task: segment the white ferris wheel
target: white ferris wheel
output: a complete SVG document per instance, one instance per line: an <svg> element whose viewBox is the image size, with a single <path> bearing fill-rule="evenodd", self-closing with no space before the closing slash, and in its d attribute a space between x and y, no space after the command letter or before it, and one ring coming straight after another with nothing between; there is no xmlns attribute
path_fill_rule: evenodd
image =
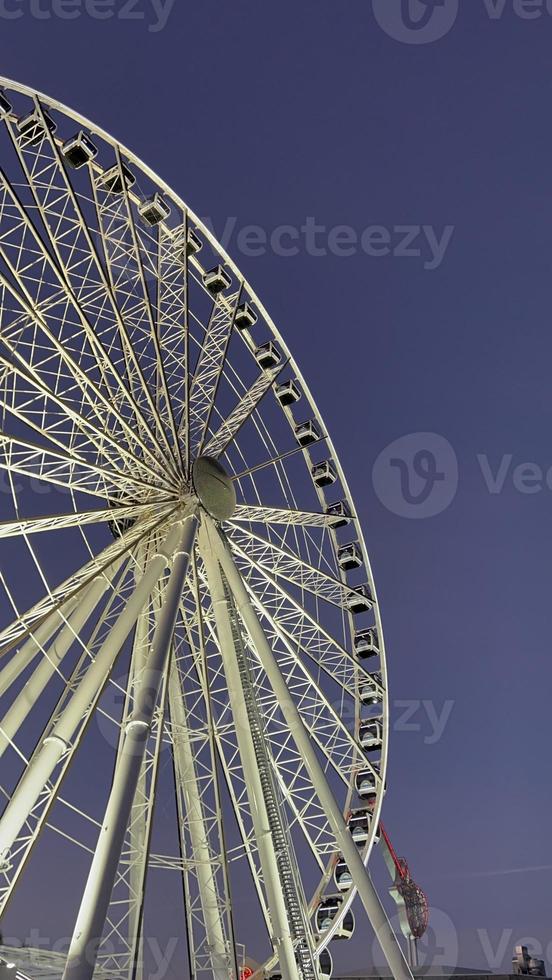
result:
<svg viewBox="0 0 552 980"><path fill-rule="evenodd" d="M164 874L177 874L182 886L182 924L192 980L227 980L243 972L242 946L257 921L254 977L312 980L332 975L330 944L353 934L353 901L359 895L396 979L411 976L366 868L378 826L387 760L388 697L381 621L365 544L342 469L322 419L288 348L252 289L207 229L170 188L114 139L65 107L18 84L0 79L0 669L1 719L0 914L4 920L15 894L33 886L32 868L45 844L63 855L48 894L64 888L64 875L84 862L67 958L44 953L44 963L67 980L138 980L142 976L144 924ZM175 835L164 852L156 846L156 810L170 771Z"/></svg>

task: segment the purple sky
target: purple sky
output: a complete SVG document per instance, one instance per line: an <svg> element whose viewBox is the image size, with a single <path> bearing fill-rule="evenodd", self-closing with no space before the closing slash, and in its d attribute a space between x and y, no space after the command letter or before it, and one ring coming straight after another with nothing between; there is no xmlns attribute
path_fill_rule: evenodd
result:
<svg viewBox="0 0 552 980"><path fill-rule="evenodd" d="M398 850L406 855L441 924L448 915L460 941L460 963L505 969L514 943L527 936L552 944L550 901L552 870L508 871L552 866L550 847L550 517L552 492L534 469L524 474L515 468L533 462L545 473L552 464L550 417L552 206L551 74L552 16L524 19L521 5L480 0L461 0L456 22L440 41L412 45L391 37L376 23L370 0L236 0L225 2L178 0L163 31L147 31L154 17L150 0L137 0L145 19L100 21L84 14L73 20L36 18L37 10L51 11L51 0L33 5L7 0L0 5L3 74L45 91L96 121L139 154L222 235L228 218L236 220L227 248L251 280L295 353L332 432L364 524L385 617L394 723L384 820ZM425 519L409 519L386 508L373 490L372 464L389 443L410 433L437 433L451 444L458 460L458 491L445 511ZM301 231L295 258L244 242L243 227L257 224L269 235L281 224L299 229L309 216L326 229L314 242L326 255L311 255ZM332 255L327 232L341 224L359 233L374 225L368 251L388 247L389 254ZM339 969L360 969L370 956L371 936L362 927L353 943L335 953ZM513 457L500 493L491 493L488 486L505 456ZM423 254L404 256L406 226L426 227L409 246ZM374 855L374 876L385 884L380 855ZM440 265L430 246L448 241ZM504 943L494 965L485 956ZM21 9L25 16L11 20L3 15ZM438 719L447 721L439 738Z"/></svg>

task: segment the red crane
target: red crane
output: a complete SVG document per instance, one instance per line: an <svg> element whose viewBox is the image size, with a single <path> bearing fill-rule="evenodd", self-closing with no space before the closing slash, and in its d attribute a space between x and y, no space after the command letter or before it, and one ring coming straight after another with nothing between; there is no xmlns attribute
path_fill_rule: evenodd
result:
<svg viewBox="0 0 552 980"><path fill-rule="evenodd" d="M418 967L417 942L426 932L429 922L429 905L426 895L414 881L412 877L406 860L397 856L390 839L381 821L379 827L382 843L383 855L393 882L390 892L398 907L401 926L402 931L408 941L409 960L411 967Z"/></svg>

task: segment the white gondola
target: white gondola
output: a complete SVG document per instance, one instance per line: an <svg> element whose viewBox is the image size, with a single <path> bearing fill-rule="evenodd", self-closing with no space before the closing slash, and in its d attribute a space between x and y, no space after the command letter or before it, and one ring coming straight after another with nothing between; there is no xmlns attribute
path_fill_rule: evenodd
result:
<svg viewBox="0 0 552 980"><path fill-rule="evenodd" d="M206 288L213 296L217 296L230 286L231 280L230 276L226 271L222 265L218 265L204 273L203 278L203 283Z"/></svg>
<svg viewBox="0 0 552 980"><path fill-rule="evenodd" d="M381 672L377 671L366 676L363 680L360 690L360 700L363 705L373 705L383 703L383 694L381 689L382 681L382 677Z"/></svg>
<svg viewBox="0 0 552 980"><path fill-rule="evenodd" d="M8 100L3 93L0 93L0 119L7 115L12 111L12 105Z"/></svg>
<svg viewBox="0 0 552 980"><path fill-rule="evenodd" d="M352 875L346 863L342 858L337 862L334 874L335 883L339 891L346 891L352 886L353 882Z"/></svg>
<svg viewBox="0 0 552 980"><path fill-rule="evenodd" d="M355 634L353 643L355 655L360 659L367 659L373 656L377 656L379 652L377 633L376 628L360 631Z"/></svg>
<svg viewBox="0 0 552 980"><path fill-rule="evenodd" d="M265 371L276 367L281 360L281 355L273 341L269 341L268 343L262 345L256 349L254 355L258 363Z"/></svg>
<svg viewBox="0 0 552 980"><path fill-rule="evenodd" d="M377 781L375 773L368 768L357 773L355 779L356 790L361 799L366 800L375 799L377 794Z"/></svg>
<svg viewBox="0 0 552 980"><path fill-rule="evenodd" d="M311 472L314 483L321 488L331 485L337 480L337 474L333 464L330 460L326 460L313 466Z"/></svg>
<svg viewBox="0 0 552 980"><path fill-rule="evenodd" d="M18 120L18 128L22 145L27 146L36 146L41 142L45 135L44 124L41 115L38 110L34 110ZM45 110L42 114L48 130L53 134L57 130L57 125L48 113Z"/></svg>
<svg viewBox="0 0 552 980"><path fill-rule="evenodd" d="M318 934L321 935L327 931L331 927L336 916L343 902L341 894L324 899L318 907L315 916L315 927Z"/></svg>
<svg viewBox="0 0 552 980"><path fill-rule="evenodd" d="M327 506L325 512L330 519L330 526L335 529L343 527L348 525L352 519L350 509L346 501L343 500Z"/></svg>
<svg viewBox="0 0 552 980"><path fill-rule="evenodd" d="M162 221L167 219L171 212L171 208L159 193L155 193L152 197L145 200L138 205L138 212L143 223L148 227L153 227L157 225Z"/></svg>
<svg viewBox="0 0 552 980"><path fill-rule="evenodd" d="M370 830L371 816L370 812L366 809L358 809L351 812L348 822L348 827L352 837L357 846L364 846L368 839Z"/></svg>
<svg viewBox="0 0 552 980"><path fill-rule="evenodd" d="M62 147L62 153L66 162L74 169L78 169L88 163L96 157L99 149L82 129L78 134L65 142Z"/></svg>
<svg viewBox="0 0 552 980"><path fill-rule="evenodd" d="M369 611L373 605L373 600L370 588L368 584L364 584L358 587L347 596L346 603L347 607L352 614L358 614Z"/></svg>
<svg viewBox="0 0 552 980"><path fill-rule="evenodd" d="M327 898L322 901L317 910L315 916L315 928L320 937L333 926L334 921L340 910L343 903L343 899L341 895L335 895ZM349 939L353 935L355 923L353 913L348 911L333 933L332 939Z"/></svg>
<svg viewBox="0 0 552 980"><path fill-rule="evenodd" d="M380 719L375 719L366 722L362 722L359 728L359 741L362 748L366 751L371 752L381 749L383 738L383 728Z"/></svg>
<svg viewBox="0 0 552 980"><path fill-rule="evenodd" d="M234 322L236 327L241 330L249 329L257 322L257 314L253 308L246 302L239 305L237 309Z"/></svg>
<svg viewBox="0 0 552 980"><path fill-rule="evenodd" d="M275 387L275 394L282 406L290 406L301 399L301 392L298 386L294 380L289 380Z"/></svg>
<svg viewBox="0 0 552 980"><path fill-rule="evenodd" d="M339 564L342 569L346 571L350 571L361 567L363 563L363 558L360 546L355 542L354 542L340 548L338 551L337 558Z"/></svg>
<svg viewBox="0 0 552 980"><path fill-rule="evenodd" d="M313 419L305 422L297 424L294 430L295 438L300 446L305 447L316 442L320 439L320 433Z"/></svg>
<svg viewBox="0 0 552 980"><path fill-rule="evenodd" d="M318 974L319 980L325 980L332 977L333 969L333 963L331 955L327 949L325 949L319 954L318 961Z"/></svg>
<svg viewBox="0 0 552 980"><path fill-rule="evenodd" d="M124 188L130 189L137 180L134 175L124 163L120 166L116 165L105 171L100 178L100 183L104 189L112 193L119 194L123 193Z"/></svg>
<svg viewBox="0 0 552 980"><path fill-rule="evenodd" d="M202 249L203 245L202 241L193 229L189 228L187 234L186 251L186 255L189 256L197 254Z"/></svg>

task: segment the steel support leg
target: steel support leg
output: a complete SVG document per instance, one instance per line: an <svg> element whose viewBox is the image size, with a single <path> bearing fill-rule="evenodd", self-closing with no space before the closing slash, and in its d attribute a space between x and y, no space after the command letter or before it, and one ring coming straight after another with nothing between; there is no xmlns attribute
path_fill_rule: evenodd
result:
<svg viewBox="0 0 552 980"><path fill-rule="evenodd" d="M65 622L61 611L67 620L77 606L82 597L82 593L77 597L73 597L66 602L62 610L54 609L36 628L21 646L15 651L7 664L3 666L0 675L0 696L2 696L24 671L31 662L39 655L41 651Z"/></svg>
<svg viewBox="0 0 552 980"><path fill-rule="evenodd" d="M111 584L107 574L96 578L83 593L74 611L67 617L67 621L46 653L42 654L42 659L0 722L0 759L35 704L90 617L103 595ZM110 569L110 574L115 574L122 561L120 561ZM33 659L37 653L36 649L32 654ZM20 672L25 668L21 665Z"/></svg>
<svg viewBox="0 0 552 980"><path fill-rule="evenodd" d="M206 524L203 518L199 539L201 555L205 566L232 711L241 761L248 795L270 913L273 934L271 938L278 957L283 980L300 980L279 873L278 863L273 840L252 736L250 730L231 623L219 563L212 547L214 524Z"/></svg>
<svg viewBox="0 0 552 980"><path fill-rule="evenodd" d="M344 859L352 875L354 883L395 980L413 980L412 974L383 906L346 824L342 813L329 785L313 744L289 691L249 596L246 587L234 562L227 543L211 520L206 518L210 542L235 598L237 607L253 641L257 654L279 703L287 724L301 755Z"/></svg>
<svg viewBox="0 0 552 980"><path fill-rule="evenodd" d="M204 820L203 809L192 744L190 740L184 702L177 669L173 667L169 682L169 698L176 769L186 807L186 819L188 826L192 851L191 859L195 867L203 912L207 942L211 952L213 977L217 980L228 980L231 972L229 950L225 937L224 922L218 899L216 880L212 865L212 856Z"/></svg>
<svg viewBox="0 0 552 980"><path fill-rule="evenodd" d="M132 713L125 726L124 737L104 818L78 915L62 980L89 980L93 974L104 925L147 743L164 676L168 669L169 657L178 611L188 569L190 553L193 548L197 526L197 518L191 514L186 520L183 528L179 526L176 553L162 609L151 648L136 694Z"/></svg>

